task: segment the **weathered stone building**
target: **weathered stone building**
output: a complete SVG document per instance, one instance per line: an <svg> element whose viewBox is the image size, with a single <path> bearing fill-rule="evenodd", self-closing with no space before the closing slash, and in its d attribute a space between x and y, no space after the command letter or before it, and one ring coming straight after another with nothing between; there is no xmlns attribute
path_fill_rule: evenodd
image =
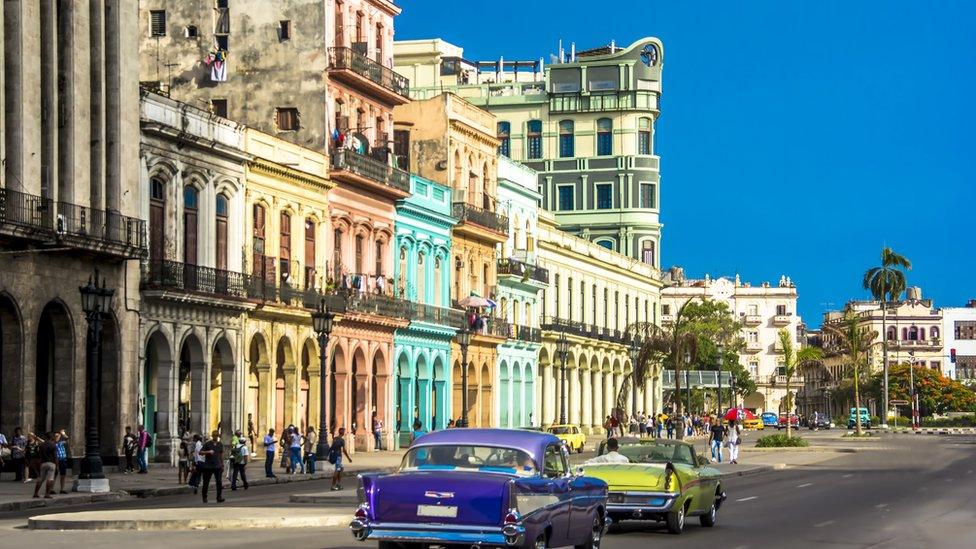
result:
<svg viewBox="0 0 976 549"><path fill-rule="evenodd" d="M123 426L136 423L139 306L139 262L147 253L145 226L138 209L144 193L138 186L138 89L136 61L127 52L136 50L137 9L131 1L107 0L100 2L4 2L0 8L3 68L0 129L3 169L0 181L0 416L0 431L9 434L15 426L38 432L65 427L76 442L70 447L76 456L83 452L86 393L87 326L78 288L86 284L96 268L115 294L111 312L105 316L97 366L101 449L104 456L119 456Z"/></svg>

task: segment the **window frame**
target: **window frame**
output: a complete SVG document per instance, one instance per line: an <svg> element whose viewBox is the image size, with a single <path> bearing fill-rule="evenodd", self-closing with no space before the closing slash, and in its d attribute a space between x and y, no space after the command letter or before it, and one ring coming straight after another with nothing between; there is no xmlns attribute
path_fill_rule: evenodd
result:
<svg viewBox="0 0 976 549"><path fill-rule="evenodd" d="M557 199L556 201L557 211L576 211L575 192L575 184L558 184L556 187ZM572 206L571 208L563 208L562 191L564 189L570 189L570 199Z"/></svg>
<svg viewBox="0 0 976 549"><path fill-rule="evenodd" d="M163 37L167 36L168 28L168 16L166 10L149 10L149 29L151 37ZM161 16L161 21L156 19Z"/></svg>
<svg viewBox="0 0 976 549"><path fill-rule="evenodd" d="M530 160L542 159L544 155L543 139L544 127L542 120L535 119L527 121L526 128L526 158ZM532 126L537 126L539 130L534 130Z"/></svg>
<svg viewBox="0 0 976 549"><path fill-rule="evenodd" d="M558 127L558 148L559 158L575 158L575 122L570 119L559 120Z"/></svg>
<svg viewBox="0 0 976 549"><path fill-rule="evenodd" d="M596 156L613 156L613 120L607 116L596 120ZM601 128L601 123L610 124L605 128Z"/></svg>
<svg viewBox="0 0 976 549"><path fill-rule="evenodd" d="M614 200L613 183L596 183L594 187L594 208L598 210L606 210L614 208ZM609 204L607 205L601 198L601 191L605 191L608 189L609 196L604 198L609 198Z"/></svg>

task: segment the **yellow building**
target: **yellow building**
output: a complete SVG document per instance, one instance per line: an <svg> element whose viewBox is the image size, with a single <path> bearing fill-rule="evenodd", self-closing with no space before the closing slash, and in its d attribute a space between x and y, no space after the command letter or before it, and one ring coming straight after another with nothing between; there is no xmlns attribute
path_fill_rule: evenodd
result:
<svg viewBox="0 0 976 549"><path fill-rule="evenodd" d="M334 186L327 177L328 156L249 128L246 132L245 151L255 157L246 167L244 262L247 266L249 295L260 304L247 313L244 330L246 381L244 404L247 431L254 429L258 435L273 427L279 435L285 426L293 424L305 431L310 424L318 429L319 391L319 352L316 337L311 325L310 308L315 305L326 283L328 270L326 241L330 226L328 191Z"/></svg>
<svg viewBox="0 0 976 549"><path fill-rule="evenodd" d="M497 281L496 246L507 241L508 218L498 213L497 194L497 153L496 120L494 116L453 94L446 93L421 101L395 107L395 151L404 169L454 189L452 216L458 220L452 235L454 283L450 293L455 302L473 294L494 297ZM468 418L470 426L488 426L492 424L493 380L497 378L497 346L509 336L509 325L498 319L489 322L473 336L468 352ZM462 378L461 349L455 341L452 345L453 418L462 416Z"/></svg>

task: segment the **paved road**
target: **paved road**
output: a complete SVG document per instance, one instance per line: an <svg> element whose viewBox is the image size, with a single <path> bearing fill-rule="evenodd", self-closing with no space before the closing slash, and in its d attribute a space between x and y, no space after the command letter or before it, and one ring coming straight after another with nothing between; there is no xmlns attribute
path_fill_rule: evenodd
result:
<svg viewBox="0 0 976 549"><path fill-rule="evenodd" d="M844 454L820 464L727 481L728 502L719 515L719 525L709 530L692 523L682 536L671 536L658 527L640 528L624 524L619 532L608 537L604 546L609 549L659 547L699 547L708 544L729 548L880 547L976 547L976 437L893 437L872 443L892 450ZM300 547L371 548L376 545L353 543L345 530L304 531L291 529L194 532L31 532L19 528L28 513L0 515L0 534L4 546L40 548L81 544L132 548L161 546L257 548L283 544ZM287 496L295 490L293 486L273 486L232 494L233 505L288 505ZM198 500L187 495L128 502L124 507L142 506L148 508L199 505ZM85 505L84 509L112 509L120 504ZM817 444L830 444L830 440L819 434Z"/></svg>

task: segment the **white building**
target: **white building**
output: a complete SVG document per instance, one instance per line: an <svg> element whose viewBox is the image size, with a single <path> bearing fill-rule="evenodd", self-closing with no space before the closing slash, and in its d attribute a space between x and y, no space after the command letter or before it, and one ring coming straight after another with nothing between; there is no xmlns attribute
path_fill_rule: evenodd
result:
<svg viewBox="0 0 976 549"><path fill-rule="evenodd" d="M677 310L685 303L692 299L724 302L743 326L741 336L746 343L740 360L757 384L757 391L744 399L744 407L757 412L778 411L786 394L783 355L783 351L778 342L778 332L782 329L788 330L793 337L795 348L800 346L797 334L801 320L797 313L797 290L789 277L781 277L776 286L764 282L757 286L742 282L737 275L733 281L726 278L711 279L707 274L704 279L684 279L681 268L671 268L672 285L662 290L662 305L661 324L666 325L673 322ZM792 382L798 389L802 384L802 379L796 374Z"/></svg>
<svg viewBox="0 0 976 549"><path fill-rule="evenodd" d="M976 300L970 300L966 307L941 308L944 343L945 366L942 371L953 379L968 381L976 380ZM955 363L950 362L954 350L955 356Z"/></svg>

